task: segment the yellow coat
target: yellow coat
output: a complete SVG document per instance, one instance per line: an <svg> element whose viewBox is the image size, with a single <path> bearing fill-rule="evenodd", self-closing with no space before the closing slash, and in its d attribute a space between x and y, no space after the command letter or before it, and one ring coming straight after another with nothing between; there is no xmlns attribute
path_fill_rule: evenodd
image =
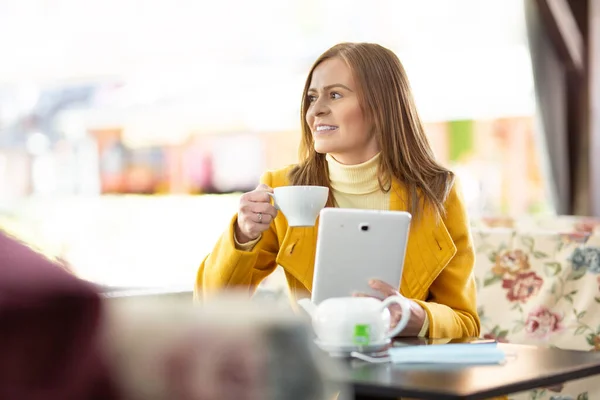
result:
<svg viewBox="0 0 600 400"><path fill-rule="evenodd" d="M425 211L418 220L413 219L409 238L400 290L401 294L416 301L426 310L429 318L429 338L478 337L480 332L480 322L476 308L476 288L473 274L474 262L474 250L465 208L459 191L454 186L445 204L447 213L443 220L437 221L433 211ZM289 228L284 215L280 212L271 227L263 233L262 238L250 252L236 249L233 237L236 217L233 218L227 231L221 236L213 250L204 260L198 270L195 288L195 296L200 299L223 289L246 287L252 294L258 284L280 265L284 270L293 301L311 293L316 247L317 227ZM407 193L402 184L394 183L390 195L390 210L406 210ZM265 173L260 181L271 187L288 185L288 168Z"/></svg>

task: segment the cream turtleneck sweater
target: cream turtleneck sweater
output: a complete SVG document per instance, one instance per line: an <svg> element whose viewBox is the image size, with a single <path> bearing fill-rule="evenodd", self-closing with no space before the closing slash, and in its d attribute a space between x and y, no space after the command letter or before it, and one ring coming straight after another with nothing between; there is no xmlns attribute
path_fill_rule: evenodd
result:
<svg viewBox="0 0 600 400"><path fill-rule="evenodd" d="M390 194L381 190L377 177L378 164L380 157L379 153L369 160L363 163L355 165L345 165L338 162L329 154L326 155L332 192L339 208L373 209L378 210L389 210L390 200Z"/></svg>

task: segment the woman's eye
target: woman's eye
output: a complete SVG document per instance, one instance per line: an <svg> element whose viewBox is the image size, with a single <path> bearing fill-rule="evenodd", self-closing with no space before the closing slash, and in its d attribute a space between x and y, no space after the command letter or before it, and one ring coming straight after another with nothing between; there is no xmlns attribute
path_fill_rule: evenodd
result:
<svg viewBox="0 0 600 400"><path fill-rule="evenodd" d="M333 92L331 94L331 98L336 100L341 98L342 97L339 93Z"/></svg>
<svg viewBox="0 0 600 400"><path fill-rule="evenodd" d="M316 96L312 95L308 95L307 98L307 99L309 103L314 103L312 102L316 101Z"/></svg>

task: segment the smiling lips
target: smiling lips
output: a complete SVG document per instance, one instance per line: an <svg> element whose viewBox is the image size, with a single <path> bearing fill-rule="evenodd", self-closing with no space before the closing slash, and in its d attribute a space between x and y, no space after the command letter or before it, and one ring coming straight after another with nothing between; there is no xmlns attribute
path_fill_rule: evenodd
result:
<svg viewBox="0 0 600 400"><path fill-rule="evenodd" d="M324 125L320 124L316 126L315 133L326 133L337 130L338 128L337 126L333 125Z"/></svg>

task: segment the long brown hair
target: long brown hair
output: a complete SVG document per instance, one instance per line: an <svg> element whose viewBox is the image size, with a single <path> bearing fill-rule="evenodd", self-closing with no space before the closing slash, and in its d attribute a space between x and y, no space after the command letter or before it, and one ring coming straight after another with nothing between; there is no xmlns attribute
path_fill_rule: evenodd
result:
<svg viewBox="0 0 600 400"><path fill-rule="evenodd" d="M346 62L357 80L359 101L365 116L372 124L381 152L378 170L379 185L383 191L388 192L394 179L405 185L409 198L405 200L409 211L416 219L425 206L432 206L439 216L443 216L445 212L444 203L454 182L454 174L439 164L435 158L416 108L406 73L398 57L390 50L377 44L367 43L340 43L323 53L315 62L311 68L306 81L302 97L301 114L302 140L300 146L300 163L290 171L289 177L291 185L314 185L331 187L325 155L317 153L314 148L312 133L306 121L306 115L309 107L308 94L313 72L318 65L327 59L338 57ZM335 206L331 190L327 206Z"/></svg>

